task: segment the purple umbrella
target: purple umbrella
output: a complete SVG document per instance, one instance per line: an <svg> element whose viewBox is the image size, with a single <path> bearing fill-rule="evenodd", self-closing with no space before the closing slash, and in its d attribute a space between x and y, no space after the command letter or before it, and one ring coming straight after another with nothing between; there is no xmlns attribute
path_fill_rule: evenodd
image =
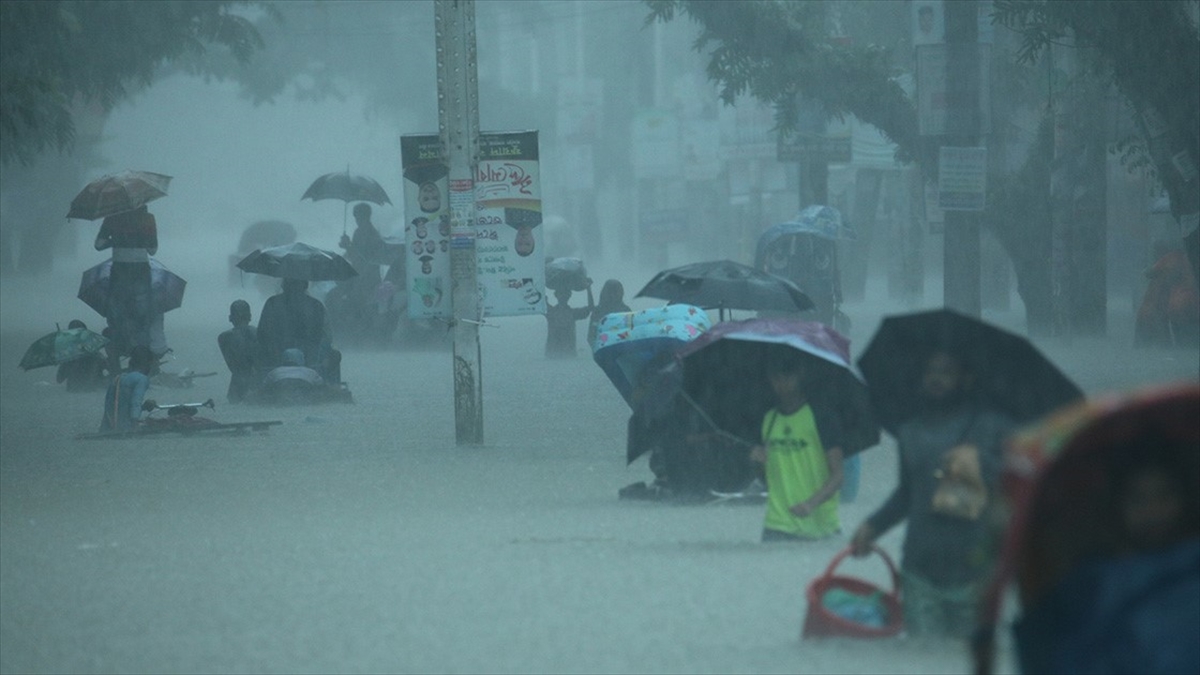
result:
<svg viewBox="0 0 1200 675"><path fill-rule="evenodd" d="M776 354L792 352L807 360L809 396L812 401L826 406L841 420L845 439L844 454L849 456L877 444L881 435L872 412L866 387L853 369L850 358L849 340L825 324L785 318L758 318L720 323L685 346L679 352L684 368L683 390L717 426L750 442L758 439L762 418L775 402L766 379L767 364Z"/></svg>
<svg viewBox="0 0 1200 675"><path fill-rule="evenodd" d="M150 258L152 307L155 313L163 313L181 307L186 281L169 270L154 258ZM103 316L108 316L107 309L112 260L109 259L83 272L77 297Z"/></svg>

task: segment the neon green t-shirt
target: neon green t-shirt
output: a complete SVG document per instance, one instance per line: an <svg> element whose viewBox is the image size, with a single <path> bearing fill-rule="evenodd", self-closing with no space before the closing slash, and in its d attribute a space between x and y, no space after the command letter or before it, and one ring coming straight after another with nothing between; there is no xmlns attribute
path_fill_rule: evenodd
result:
<svg viewBox="0 0 1200 675"><path fill-rule="evenodd" d="M764 418L762 428L763 443L767 450L766 474L768 489L768 497L764 528L808 538L826 537L840 531L837 494L824 502L808 517L798 518L789 511L791 507L808 499L822 487L829 477L829 468L825 450L812 408L807 404L788 416L772 408Z"/></svg>

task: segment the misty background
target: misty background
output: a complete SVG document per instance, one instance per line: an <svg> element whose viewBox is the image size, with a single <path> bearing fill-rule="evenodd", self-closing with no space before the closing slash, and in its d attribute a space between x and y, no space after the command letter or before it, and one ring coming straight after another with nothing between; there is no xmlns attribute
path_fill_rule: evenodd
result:
<svg viewBox="0 0 1200 675"><path fill-rule="evenodd" d="M315 177L347 168L380 181L394 204L372 209L382 235L402 235L400 135L437 131L433 2L297 1L276 3L200 3L198 23L234 16L261 35L262 43L202 39L204 51L151 59L146 80L128 78L123 95L65 98L76 137L62 154L49 131L28 162L7 154L0 183L0 524L0 672L963 672L963 645L906 641L800 643L805 586L844 544L844 537L803 547L761 547L761 507L691 508L617 501L619 487L651 475L644 462L624 465L626 406L583 348L575 361L544 359L545 321L502 317L481 329L485 446L455 448L449 350L411 350L397 338L385 349L346 349L342 370L357 404L270 409L223 405L227 374L215 343L233 299L246 298L256 321L266 295L249 276L229 275L242 229L264 218L291 222L302 242L333 250L342 231L342 202L299 200ZM594 280L621 279L634 310L662 303L632 297L660 268L722 257L751 264L758 234L813 202L837 206L859 235L839 251L852 354L857 357L884 315L943 305L945 220L927 204L928 148L916 135L912 3L835 0L808 3L491 0L476 5L481 130L539 130L547 254L582 257ZM1191 348L1133 349L1133 322L1156 240L1176 241L1194 225L1193 182L1165 170L1163 137L1192 153L1195 126L1168 120L1169 132L1148 141L1118 82L1069 87L1086 69L1053 44L1021 63L1028 25L994 26L989 191L977 266L981 317L1032 338L1090 395L1200 377L1200 356ZM48 370L18 371L16 364L30 341L77 316L98 330L104 321L75 297L81 272L110 256L91 247L100 222L64 220L71 199L90 179L127 168L173 175L169 195L148 205L159 225L159 260L189 282L182 308L165 315L171 370L219 371L190 390L159 389L161 401L217 399L216 420L283 420L266 436L86 444L73 437L96 428L102 400L61 390ZM169 15L179 3L5 3L3 49L70 53L64 34L91 46L122 42L128 30L179 37ZM1095 209L1066 225L1049 214L1054 126L1047 99L1083 91L1073 110L1104 111L1085 125L1093 173L1075 179ZM850 145L851 161L779 161L779 132L797 78L772 83L774 68L816 73L800 88L829 108L793 121L801 130ZM841 509L848 532L888 495L897 479L894 442L865 452L859 500ZM1196 29L1197 1L1177 3L1182 28L1129 36L1145 52ZM143 19L78 33L63 16L142 12ZM1200 83L1181 68L1161 68L1158 83L1188 105ZM1064 261L1053 232L1078 234L1082 254ZM885 584L886 573L872 560L852 571ZM22 11L35 18L24 41L12 39ZM898 552L900 527L880 543ZM1003 653L998 672L1015 672Z"/></svg>

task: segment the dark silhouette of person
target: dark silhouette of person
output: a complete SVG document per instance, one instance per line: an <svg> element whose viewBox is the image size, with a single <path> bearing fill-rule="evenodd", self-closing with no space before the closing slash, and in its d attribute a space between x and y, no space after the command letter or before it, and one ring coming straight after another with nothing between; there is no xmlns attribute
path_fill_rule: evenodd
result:
<svg viewBox="0 0 1200 675"><path fill-rule="evenodd" d="M283 365L283 352L294 347L304 353L306 365L319 371L327 382L340 383L340 366L341 354L333 347L324 304L307 293L308 281L295 279L283 279L282 292L267 299L260 314L260 321L257 331L258 351L261 369L266 370Z"/></svg>
<svg viewBox="0 0 1200 675"><path fill-rule="evenodd" d="M108 299L104 313L111 330L112 348L110 352L118 357L128 355L135 345L151 346L151 326L154 316L151 286L151 271L149 258L157 252L158 244L155 217L143 205L135 209L114 214L104 219L94 244L96 250L112 249ZM109 363L110 370L117 371L119 364Z"/></svg>
<svg viewBox="0 0 1200 675"><path fill-rule="evenodd" d="M594 342L598 331L598 327L603 317L611 313L630 312L630 308L623 300L624 288L620 281L613 279L609 279L604 284L600 292L599 300L591 314L587 337L589 345Z"/></svg>
<svg viewBox="0 0 1200 675"><path fill-rule="evenodd" d="M251 325L251 308L245 300L235 300L230 307L229 320L234 327L221 333L218 337L218 345L225 362L231 373L231 378L227 393L229 402L234 403L242 401L254 386L256 379L256 365L257 339L255 326Z"/></svg>
<svg viewBox="0 0 1200 675"><path fill-rule="evenodd" d="M100 354L87 354L83 356L59 365L56 374L56 380L59 384L65 382L67 391L74 392L96 391L105 387L107 383L107 375L106 358ZM68 325L68 329L88 329L82 320L74 319Z"/></svg>
<svg viewBox="0 0 1200 675"><path fill-rule="evenodd" d="M595 306L591 288L591 279L586 279L586 290L588 303L585 307L575 308L568 306L573 291L565 288L555 289L556 304L547 303L546 315L547 327L546 355L550 357L564 357L569 358L577 356L576 322L590 317Z"/></svg>

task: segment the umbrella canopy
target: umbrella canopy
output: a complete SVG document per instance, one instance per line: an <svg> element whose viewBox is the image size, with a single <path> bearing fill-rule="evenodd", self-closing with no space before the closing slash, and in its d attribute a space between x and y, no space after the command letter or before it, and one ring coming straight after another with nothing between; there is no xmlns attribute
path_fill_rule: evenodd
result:
<svg viewBox="0 0 1200 675"><path fill-rule="evenodd" d="M685 303L707 308L794 312L812 309L814 305L810 298L791 281L729 260L695 263L659 272L636 296L657 298L677 303Z"/></svg>
<svg viewBox="0 0 1200 675"><path fill-rule="evenodd" d="M872 411L866 387L854 372L850 360L848 339L824 324L783 318L761 318L720 323L679 351L684 367L684 389L718 425L742 437L748 442L757 442L760 423L775 401L766 379L768 361L778 354L793 353L806 360L806 394L814 404L823 406L838 418L843 429L845 457L879 444L880 432Z"/></svg>
<svg viewBox="0 0 1200 675"><path fill-rule="evenodd" d="M1067 407L1014 435L1006 452L1003 480L1007 510L1012 515L1003 534L1001 561L983 597L981 636L988 641L975 655L978 673L991 670L991 642L1000 617L1007 584L1017 580L1025 615L1016 637L1027 672L1045 671L1051 642L1061 647L1070 643L1062 635L1097 621L1110 621L1092 608L1104 607L1075 596L1067 603L1088 616L1071 616L1076 612L1053 609L1062 593L1084 591L1086 578L1103 584L1110 599L1119 600L1107 608L1121 607L1129 616L1134 603L1119 601L1133 594L1144 600L1170 595L1148 593L1139 585L1161 581L1154 567L1168 568L1172 561L1154 555L1122 556L1126 534L1121 527L1119 479L1152 457L1180 477L1180 485L1194 493L1185 497L1184 521L1194 528L1200 521L1195 493L1200 487L1200 425L1196 425L1196 412L1200 407L1200 387L1161 387L1086 401ZM1082 579L1077 570L1090 559L1092 567ZM1176 622L1155 608L1152 613L1161 616L1165 626ZM1126 568L1121 560L1136 560L1137 570ZM1192 609L1193 626L1186 628L1194 636L1195 615ZM1178 644L1195 644L1187 638ZM1156 629L1168 642L1173 639Z"/></svg>
<svg viewBox="0 0 1200 675"><path fill-rule="evenodd" d="M22 369L27 370L43 367L57 365L78 359L88 355L97 353L110 341L101 335L84 328L76 328L53 332L38 339L28 348L19 365Z"/></svg>
<svg viewBox="0 0 1200 675"><path fill-rule="evenodd" d="M588 275L582 259L571 257L560 257L547 261L545 269L545 287L551 290L558 290L563 289L573 291L584 291L587 287Z"/></svg>
<svg viewBox="0 0 1200 675"><path fill-rule="evenodd" d="M365 176L352 174L348 171L331 173L319 177L310 185L301 198L315 201L329 199L337 199L345 202L362 201L374 203L378 205L391 204L389 197L379 183L373 179Z"/></svg>
<svg viewBox="0 0 1200 675"><path fill-rule="evenodd" d="M186 281L169 270L155 258L150 258L152 310L156 313L165 313L181 306L186 285ZM103 316L107 316L112 260L109 259L88 269L82 275L77 297Z"/></svg>
<svg viewBox="0 0 1200 675"><path fill-rule="evenodd" d="M312 281L338 281L358 276L352 265L339 254L316 248L300 242L287 245L255 250L236 265L244 271L275 277Z"/></svg>
<svg viewBox="0 0 1200 675"><path fill-rule="evenodd" d="M126 170L121 172L104 176L91 182L72 200L67 218L94 220L137 208L153 200L167 195L167 191L171 176L150 172Z"/></svg>
<svg viewBox="0 0 1200 675"><path fill-rule="evenodd" d="M597 334L592 346L594 359L630 406L635 406L634 396L643 369L649 364L665 360L684 344L694 339L711 327L706 312L695 306L678 304L634 312L607 314L598 325Z"/></svg>
<svg viewBox="0 0 1200 675"><path fill-rule="evenodd" d="M859 368L868 385L875 414L883 427L895 435L900 425L921 412L920 384L927 359L934 351L945 351L959 358L974 377L973 394L983 402L1005 413L1019 423L1027 423L1084 397L1081 390L1026 339L994 326L947 309L886 317L858 361Z"/></svg>

